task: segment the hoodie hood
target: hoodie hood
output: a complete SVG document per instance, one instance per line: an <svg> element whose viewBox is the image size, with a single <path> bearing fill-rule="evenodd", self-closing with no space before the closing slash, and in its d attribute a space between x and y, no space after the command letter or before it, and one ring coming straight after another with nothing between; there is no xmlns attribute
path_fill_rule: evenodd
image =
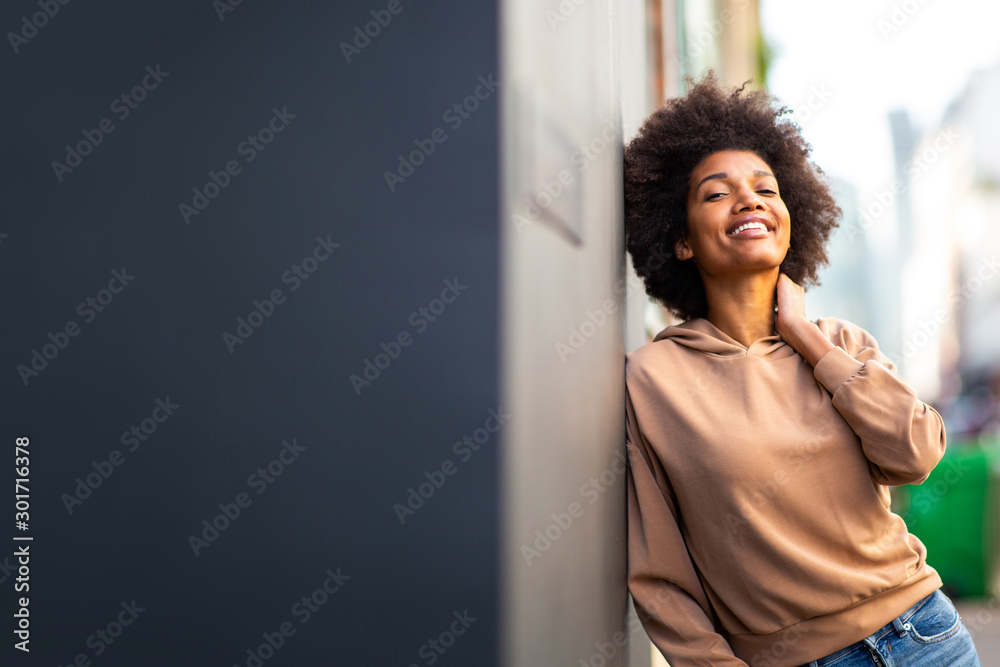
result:
<svg viewBox="0 0 1000 667"><path fill-rule="evenodd" d="M653 342L668 340L683 346L709 354L726 357L737 356L756 356L776 359L795 354L794 350L777 335L766 336L754 341L749 348L727 335L706 319L696 318L686 322L665 328L654 337Z"/></svg>

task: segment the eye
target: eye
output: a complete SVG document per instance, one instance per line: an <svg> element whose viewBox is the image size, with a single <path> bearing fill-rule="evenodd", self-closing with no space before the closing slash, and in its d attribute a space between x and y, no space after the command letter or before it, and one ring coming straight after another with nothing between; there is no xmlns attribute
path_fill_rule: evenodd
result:
<svg viewBox="0 0 1000 667"><path fill-rule="evenodd" d="M726 195L726 193L720 192L715 192L717 193L712 193L708 195L707 194L706 201L713 201Z"/></svg>
<svg viewBox="0 0 1000 667"><path fill-rule="evenodd" d="M769 194L773 195L777 193L773 190L764 188L758 191L765 194Z"/></svg>

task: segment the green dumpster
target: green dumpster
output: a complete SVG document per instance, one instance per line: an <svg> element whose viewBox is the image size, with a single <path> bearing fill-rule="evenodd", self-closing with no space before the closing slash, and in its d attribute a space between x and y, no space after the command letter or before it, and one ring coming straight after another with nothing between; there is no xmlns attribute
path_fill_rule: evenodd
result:
<svg viewBox="0 0 1000 667"><path fill-rule="evenodd" d="M938 571L944 583L945 592L956 597L985 597L990 595L998 573L999 520L997 508L1000 497L1000 442L995 437L976 441L949 442L946 454L927 480L919 485L908 485L897 488L892 508L904 518L911 533L917 536L927 548L927 562Z"/></svg>

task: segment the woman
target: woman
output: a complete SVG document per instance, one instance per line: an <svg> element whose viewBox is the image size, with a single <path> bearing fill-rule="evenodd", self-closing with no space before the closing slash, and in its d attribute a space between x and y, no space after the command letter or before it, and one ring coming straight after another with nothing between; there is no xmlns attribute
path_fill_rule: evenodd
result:
<svg viewBox="0 0 1000 667"><path fill-rule="evenodd" d="M626 356L629 548L629 587L648 635L672 665L837 665L980 665L970 636L926 557L926 549L890 508L889 486L923 482L944 454L946 437L939 413L919 400L864 329L833 317L811 321L805 316L801 284L815 283L817 269L827 261L824 247L840 213L799 132L765 92L722 91L711 73L682 99L673 100L652 115L625 151L626 244L649 295L686 321L662 330L653 341ZM670 255L655 271L650 258Z"/></svg>

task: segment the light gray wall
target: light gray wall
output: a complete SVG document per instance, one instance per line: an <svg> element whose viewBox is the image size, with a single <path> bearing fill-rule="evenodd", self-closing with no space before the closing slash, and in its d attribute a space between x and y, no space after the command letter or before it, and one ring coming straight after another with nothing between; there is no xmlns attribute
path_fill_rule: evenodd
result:
<svg viewBox="0 0 1000 667"><path fill-rule="evenodd" d="M621 192L621 125L617 58L613 45L621 8L610 0L592 0L584 4L511 0L501 10L501 62L506 86L502 100L501 276L501 397L515 417L504 432L501 453L501 573L501 665L624 665L627 597L625 582L625 461L623 457L623 336L624 258ZM544 207L530 208L525 199L540 199Z"/></svg>

